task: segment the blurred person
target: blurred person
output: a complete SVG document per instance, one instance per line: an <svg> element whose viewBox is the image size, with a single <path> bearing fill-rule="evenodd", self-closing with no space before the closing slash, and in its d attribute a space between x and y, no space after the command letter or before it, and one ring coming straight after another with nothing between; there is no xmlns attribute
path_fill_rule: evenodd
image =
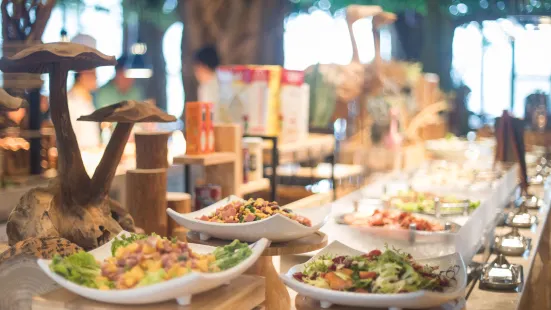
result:
<svg viewBox="0 0 551 310"><path fill-rule="evenodd" d="M197 80L200 85L204 84L211 83L216 80L216 74L215 70L219 65L220 61L216 50L213 46L209 45L202 48L195 53L193 67L195 76Z"/></svg>
<svg viewBox="0 0 551 310"><path fill-rule="evenodd" d="M126 100L144 101L144 95L141 89L135 84L135 80L132 78L125 77L125 65L127 62L127 55L123 55L117 60L117 64L115 67L115 77L95 92L95 107L99 109L100 108Z"/></svg>
<svg viewBox="0 0 551 310"><path fill-rule="evenodd" d="M222 120L227 118L225 115L229 113L219 105L219 85L216 73L216 69L219 65L219 58L216 49L210 45L202 48L195 53L193 59L193 68L195 77L198 83L198 92L197 96L199 101L213 103L215 112L214 117L216 122L220 122Z"/></svg>
<svg viewBox="0 0 551 310"><path fill-rule="evenodd" d="M68 104L71 123L81 150L83 149L97 147L100 145L100 129L97 123L93 122L76 121L80 116L92 114L95 110L92 93L97 89L96 70L92 69L75 73L75 78L74 85L68 93ZM71 42L82 44L94 48L96 47L96 40L92 37L88 35L78 34Z"/></svg>

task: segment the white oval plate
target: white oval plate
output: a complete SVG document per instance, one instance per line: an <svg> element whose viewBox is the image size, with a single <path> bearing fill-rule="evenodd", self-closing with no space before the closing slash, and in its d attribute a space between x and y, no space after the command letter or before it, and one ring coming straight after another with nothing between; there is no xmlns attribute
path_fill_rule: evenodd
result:
<svg viewBox="0 0 551 310"><path fill-rule="evenodd" d="M154 303L174 299L181 305L186 305L190 303L192 295L207 291L228 283L243 273L254 264L264 250L271 242L266 239L262 239L251 245L252 255L233 268L221 272L213 273L201 273L193 272L187 275L153 285L123 290L111 290L107 291L85 287L72 282L51 271L49 267L51 260L38 259L38 265L50 278L63 287L68 290L83 297L102 302L121 304L143 304ZM89 252L99 261L103 262L105 258L111 257L111 241ZM194 251L198 253L211 253L215 248L203 245L188 243L189 247ZM124 231L117 236L126 235L131 234Z"/></svg>
<svg viewBox="0 0 551 310"><path fill-rule="evenodd" d="M180 225L188 229L200 233L201 240L207 240L212 237L225 240L232 240L237 239L248 242L254 242L262 238L266 238L274 242L285 242L301 238L311 234L319 230L326 222L329 216L331 209L331 205L326 205L316 208L306 208L297 210L293 210L296 214L310 219L312 227L305 226L280 214L274 215L262 220L245 223L217 223L204 221L197 219L204 215L210 215L217 209L233 201L245 200L232 195L210 206L191 213L183 214L177 212L169 208L167 210L168 215Z"/></svg>
<svg viewBox="0 0 551 310"><path fill-rule="evenodd" d="M423 243L434 242L443 242L451 238L454 238L454 234L458 233L461 227L461 225L431 216L418 213L412 213L415 217L439 224L444 227L446 223L451 223L451 230L445 231L446 230L438 231L412 231L408 229L395 227L381 226L357 225L345 224L342 219L347 214L341 214L335 218L336 222L341 225L346 225L352 228L378 238L389 240L390 242L394 240L400 241L425 242ZM368 218L367 214L365 217Z"/></svg>
<svg viewBox="0 0 551 310"><path fill-rule="evenodd" d="M293 267L285 274L280 274L280 277L286 285L300 294L320 301L322 307L327 308L334 304L351 306L381 308L412 308L417 309L435 307L463 296L466 285L467 276L465 267L462 257L457 253L436 258L417 260L422 264L428 264L434 266L439 266L439 270L449 270L455 273L453 286L444 292L420 291L410 293L390 294L370 294L335 291L328 289L319 288L300 282L292 277L294 273L303 271L305 264L323 255L331 254L338 255L360 255L365 253L351 248L337 241L334 241L307 262Z"/></svg>

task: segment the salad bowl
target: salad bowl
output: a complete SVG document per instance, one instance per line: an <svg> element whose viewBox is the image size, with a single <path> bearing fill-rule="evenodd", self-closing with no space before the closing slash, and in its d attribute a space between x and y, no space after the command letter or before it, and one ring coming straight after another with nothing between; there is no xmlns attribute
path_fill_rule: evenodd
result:
<svg viewBox="0 0 551 310"><path fill-rule="evenodd" d="M271 242L266 239L262 239L257 242L248 246L252 251L251 255L233 267L223 271L211 273L202 273L194 272L175 278L158 283L129 289L113 290L103 290L87 287L74 283L52 271L50 267L52 260L38 259L38 265L51 279L64 288L76 294L86 298L102 302L120 304L146 304L160 302L175 299L181 305L186 305L190 304L192 295L207 291L228 283L242 274L254 264L264 250ZM98 261L102 261L107 258L112 256L111 247L114 239L100 247L88 252ZM216 248L203 245L188 243L188 247L193 251L200 254L204 254L212 252ZM116 237L130 236L130 233L123 231Z"/></svg>
<svg viewBox="0 0 551 310"><path fill-rule="evenodd" d="M199 219L203 215L211 215L215 210L235 201L246 201L238 197L232 195L210 206L194 212L183 214L177 212L169 208L167 210L168 215L180 225L188 229L199 233L201 240L207 240L211 238L216 238L224 240L232 240L237 239L248 242L255 242L263 238L269 239L273 242L284 242L298 239L314 233L320 229L328 220L331 209L331 205L327 205L315 208L307 208L294 211L298 215L307 218L311 221L312 226L308 227L297 222L280 214L276 214L265 219L243 223L221 223L204 221Z"/></svg>
<svg viewBox="0 0 551 310"><path fill-rule="evenodd" d="M358 256L366 253L351 248L337 241L334 241L307 262L293 267L285 274L280 274L280 277L288 287L296 291L301 295L309 297L316 300L319 300L322 308L328 308L333 304L349 306L381 308L410 308L421 309L435 307L464 296L464 291L466 286L467 276L466 269L462 257L457 253L450 255L427 259L415 260L420 265L424 265L437 266L441 276L446 278L449 284L442 292L422 290L412 292L388 294L374 293L364 293L344 291L338 291L314 286L300 281L294 278L294 275L299 272L305 272L305 267L312 262L318 260L327 255L343 255Z"/></svg>

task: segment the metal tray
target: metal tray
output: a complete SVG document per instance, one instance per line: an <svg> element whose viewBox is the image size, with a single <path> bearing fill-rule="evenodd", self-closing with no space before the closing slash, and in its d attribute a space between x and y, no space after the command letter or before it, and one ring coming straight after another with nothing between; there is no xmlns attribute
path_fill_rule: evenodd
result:
<svg viewBox="0 0 551 310"><path fill-rule="evenodd" d="M501 253L494 261L484 266L481 274L479 287L482 289L505 290L513 290L519 287L523 281L523 267L520 265L510 264Z"/></svg>

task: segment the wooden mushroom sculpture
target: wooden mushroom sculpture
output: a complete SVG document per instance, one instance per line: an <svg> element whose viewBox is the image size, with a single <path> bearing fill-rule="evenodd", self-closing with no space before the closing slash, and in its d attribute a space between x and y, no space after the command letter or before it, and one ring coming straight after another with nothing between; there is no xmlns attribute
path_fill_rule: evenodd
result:
<svg viewBox="0 0 551 310"><path fill-rule="evenodd" d="M0 88L0 111L12 111L16 110L20 108L25 104L26 104L26 100L16 97L14 97L9 94L3 89Z"/></svg>
<svg viewBox="0 0 551 310"><path fill-rule="evenodd" d="M139 102L131 100L120 102L116 104L102 108L89 115L80 117L78 121L111 122L116 122L117 125L100 162L96 169L91 181L90 191L89 194L95 199L100 199L108 194L110 186L115 174L117 166L123 154L124 149L130 135L134 123L145 122L172 122L177 121L175 117L167 114L155 106L145 102Z"/></svg>
<svg viewBox="0 0 551 310"><path fill-rule="evenodd" d="M113 202L108 198L107 193L134 121L159 120L159 114L163 114L164 119L170 118L158 110L147 107L140 103L123 103L102 109L91 115L111 115L122 109L131 117L119 124L92 179L86 173L75 134L70 122L66 87L68 70L78 71L116 64L115 57L105 55L94 49L83 45L71 43L53 43L38 45L25 49L11 57L0 59L0 70L12 73L48 73L50 78L50 100L52 119L57 139L59 159L58 179L45 188L32 189L24 195L8 219L7 230L10 246L29 238L46 238L57 237L64 238L87 250L95 248L111 239L123 229L119 223L127 223L125 229L132 230L132 222L128 222L128 215L118 221L113 218L112 209ZM112 119L117 122L122 119Z"/></svg>

